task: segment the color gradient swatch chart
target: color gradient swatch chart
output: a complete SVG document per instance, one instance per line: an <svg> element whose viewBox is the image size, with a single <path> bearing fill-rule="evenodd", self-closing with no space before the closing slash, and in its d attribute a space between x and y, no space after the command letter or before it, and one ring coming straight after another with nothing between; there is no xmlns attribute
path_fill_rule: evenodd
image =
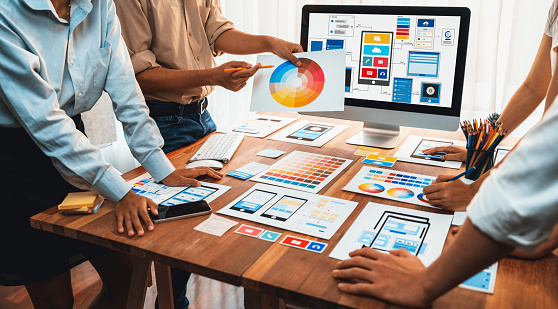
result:
<svg viewBox="0 0 558 309"><path fill-rule="evenodd" d="M315 62L307 58L298 58L302 63L300 67L295 66L292 62L287 61L278 66L271 76L269 86L272 97L281 105L289 107L298 107L305 106L317 99L323 89L325 81L324 73L319 65Z"/></svg>
<svg viewBox="0 0 558 309"><path fill-rule="evenodd" d="M289 189L276 186L258 183L226 206L220 209L217 213L247 220L325 239L330 239L354 210L358 204L357 202L349 201L336 198Z"/></svg>
<svg viewBox="0 0 558 309"><path fill-rule="evenodd" d="M267 169L249 180L285 187L313 193L317 193L333 179L352 162L352 160L317 154L298 151L294 151Z"/></svg>
<svg viewBox="0 0 558 309"><path fill-rule="evenodd" d="M413 204L432 207L423 195L422 190L425 186L430 185L437 177L409 173L373 167L369 167L365 166L359 171L343 189L343 190L370 195Z"/></svg>

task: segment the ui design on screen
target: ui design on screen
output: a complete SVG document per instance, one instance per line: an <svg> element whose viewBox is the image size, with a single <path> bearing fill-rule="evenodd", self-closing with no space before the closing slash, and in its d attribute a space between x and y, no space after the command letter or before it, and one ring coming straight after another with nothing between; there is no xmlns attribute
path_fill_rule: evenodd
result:
<svg viewBox="0 0 558 309"><path fill-rule="evenodd" d="M372 14L338 15L329 13L310 13L308 33L308 51L316 51L346 48L346 73L345 93L346 98L451 108L453 94L460 20L460 16L427 16Z"/></svg>

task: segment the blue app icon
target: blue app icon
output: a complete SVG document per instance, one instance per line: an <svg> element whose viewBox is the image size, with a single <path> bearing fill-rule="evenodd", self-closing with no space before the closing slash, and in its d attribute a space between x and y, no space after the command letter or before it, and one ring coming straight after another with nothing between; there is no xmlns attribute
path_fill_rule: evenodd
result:
<svg viewBox="0 0 558 309"><path fill-rule="evenodd" d="M319 253L323 252L326 246L328 246L324 243L316 242L313 241L308 245L306 249L310 251L318 252Z"/></svg>

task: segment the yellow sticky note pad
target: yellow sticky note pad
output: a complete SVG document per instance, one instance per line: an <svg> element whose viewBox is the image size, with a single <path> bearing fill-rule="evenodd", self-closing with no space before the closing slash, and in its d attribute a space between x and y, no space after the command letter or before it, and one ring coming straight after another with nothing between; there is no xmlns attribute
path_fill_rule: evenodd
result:
<svg viewBox="0 0 558 309"><path fill-rule="evenodd" d="M354 153L354 155L361 156L368 156L369 154L373 154L377 155L380 154L381 150L381 149L376 148L372 147L359 146L359 147Z"/></svg>
<svg viewBox="0 0 558 309"><path fill-rule="evenodd" d="M62 203L57 208L61 210L69 209L73 209L85 207L91 207L95 205L95 202L98 196L95 192L86 191L88 192L77 192L69 193Z"/></svg>

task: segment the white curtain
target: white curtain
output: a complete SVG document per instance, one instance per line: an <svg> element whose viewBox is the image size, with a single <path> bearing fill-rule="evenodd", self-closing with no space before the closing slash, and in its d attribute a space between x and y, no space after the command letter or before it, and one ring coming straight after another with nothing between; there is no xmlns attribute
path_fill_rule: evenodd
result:
<svg viewBox="0 0 558 309"><path fill-rule="evenodd" d="M313 1L303 0L221 0L222 8L225 16L235 23L237 29L248 33L270 35L294 42L300 42L300 24L302 8L305 4L338 4L444 6L463 6L471 9L471 19L462 110L462 119L485 118L492 112L501 112L515 91L526 77L537 52L543 33L545 23L552 0L475 0L453 1L429 0L416 1L404 0L371 0L367 1L348 0ZM210 97L210 112L219 126L242 119L248 113L252 86L248 84L244 89L235 94L218 86ZM539 119L543 112L540 108L514 134L521 135ZM225 55L218 58L219 63L235 60L243 60L255 64L256 56Z"/></svg>

